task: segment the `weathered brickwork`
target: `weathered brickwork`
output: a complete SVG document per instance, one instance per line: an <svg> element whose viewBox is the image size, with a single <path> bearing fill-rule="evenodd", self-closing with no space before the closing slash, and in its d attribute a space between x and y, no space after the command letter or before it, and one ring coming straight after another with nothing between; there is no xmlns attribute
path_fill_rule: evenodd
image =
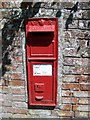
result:
<svg viewBox="0 0 90 120"><path fill-rule="evenodd" d="M0 42L2 45L2 74L0 84L0 117L7 118L72 118L76 117L85 118L89 118L90 108L90 98L89 94L90 90L90 2L86 1L87 2L76 2L73 0L69 2L56 2L33 2L15 1L5 1L1 2L0 7L0 22L1 20L0 27L1 31L0 32ZM25 31L24 20L31 17L57 17L59 22L58 29L59 27L58 38L58 86L57 105L55 109L51 110L50 111L49 107L47 111L43 106L43 109L32 109L28 107L28 99L27 80L27 76L25 54ZM0 72L1 70L1 62L0 64Z"/></svg>

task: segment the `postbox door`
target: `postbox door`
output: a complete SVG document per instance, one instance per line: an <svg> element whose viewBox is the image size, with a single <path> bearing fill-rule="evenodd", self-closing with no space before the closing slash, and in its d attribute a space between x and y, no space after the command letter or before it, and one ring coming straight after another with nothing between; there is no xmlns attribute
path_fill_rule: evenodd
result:
<svg viewBox="0 0 90 120"><path fill-rule="evenodd" d="M55 93L56 82L54 80L54 76L55 72L54 74L55 71L53 70L54 68L54 63L52 61L47 62L41 61L43 62L39 61L41 62L37 61L32 61L34 62L29 62L29 67L30 65L29 70L30 70L29 79L30 79L29 84L30 88L29 86L30 102L30 104L33 105L40 105L40 104L48 106L55 106L56 102L55 104L55 98L54 93L55 95L54 91Z"/></svg>

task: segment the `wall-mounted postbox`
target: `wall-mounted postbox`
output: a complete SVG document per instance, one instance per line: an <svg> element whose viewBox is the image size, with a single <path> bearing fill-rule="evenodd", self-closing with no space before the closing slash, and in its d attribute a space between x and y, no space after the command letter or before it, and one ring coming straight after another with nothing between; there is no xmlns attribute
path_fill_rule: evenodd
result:
<svg viewBox="0 0 90 120"><path fill-rule="evenodd" d="M29 105L48 106L54 106L56 105L57 87L57 63L58 49L57 51L58 45L58 22L57 18L31 18L33 19L28 19L26 22L26 44L27 62L27 68L28 80L29 98Z"/></svg>

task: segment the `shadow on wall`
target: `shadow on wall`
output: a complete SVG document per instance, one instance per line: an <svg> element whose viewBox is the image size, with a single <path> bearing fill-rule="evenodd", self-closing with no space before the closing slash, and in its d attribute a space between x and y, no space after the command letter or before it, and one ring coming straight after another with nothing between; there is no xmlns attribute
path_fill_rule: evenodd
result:
<svg viewBox="0 0 90 120"><path fill-rule="evenodd" d="M70 12L70 14L66 21L65 27L67 31L68 27L69 29L69 24L72 24L73 20L73 15L76 11L77 13L78 7L78 3L80 2L76 2L76 4L71 8L69 8Z"/></svg>
<svg viewBox="0 0 90 120"><path fill-rule="evenodd" d="M10 53L13 49L13 48L12 44L15 37L15 33L19 31L20 27L22 31L24 30L25 32L25 24L24 24L26 19L34 17L39 11L39 10L41 6L41 2L35 2L37 3L33 2L35 3L31 2L24 2L24 0L23 1L21 4L21 12L17 11L18 10L14 11L13 8L10 12L10 13L11 14L6 17L5 18L7 22L5 23L3 28L2 31L2 46L3 44L2 51L2 76L4 76L5 72L6 74L7 68L6 66L11 64L11 59L9 55L10 55ZM56 13L56 17L59 17L61 14L60 10ZM53 1L52 6L57 3L55 1L54 3Z"/></svg>
<svg viewBox="0 0 90 120"><path fill-rule="evenodd" d="M15 32L18 32L21 20L20 22L20 20L16 20L12 18L10 19L5 23L3 28L2 31L2 46L3 44L2 51L2 75L3 77L6 71L7 71L7 67L6 66L11 64L11 60L9 52L10 53L12 50L13 52L13 47L12 46L13 40L15 36Z"/></svg>
<svg viewBox="0 0 90 120"><path fill-rule="evenodd" d="M7 22L5 24L2 30L2 45L3 43L2 54L3 58L2 59L2 76L4 76L5 72L6 74L7 68L6 66L11 64L10 52L13 51L13 47L12 44L15 37L15 33L19 31L20 27L22 31L24 30L25 32L25 24L24 24L26 19L34 17L39 11L39 10L41 6L41 2L25 2L25 0L23 0L23 2L21 4L21 12L12 9L10 12L11 13L9 17L8 16L5 18ZM72 24L73 18L73 14L77 11L78 7L78 3L79 5L78 1L72 8L68 8L70 9L70 14L66 21L65 26L66 30L70 29L69 28L69 24ZM59 10L61 9L57 10L56 17L60 17L61 15L61 10ZM52 2L51 4L51 8L53 8L54 5L58 3L56 2ZM90 25L90 21L88 25L89 27Z"/></svg>
<svg viewBox="0 0 90 120"><path fill-rule="evenodd" d="M4 18L8 21L4 24L4 26L2 30L2 46L3 44L2 51L2 76L4 76L4 74L5 74L7 70L7 66L11 64L10 52L13 51L13 46L12 44L15 37L15 33L19 31L20 28L25 31L25 28L24 23L26 19L36 16L34 15L37 14L41 5L41 3L39 2L35 3L34 6L33 3L33 2L23 2L22 1L21 6L22 11L20 12L16 11L18 10L14 11L13 9L9 12L11 13L9 19L8 16ZM33 6L32 8L32 4Z"/></svg>

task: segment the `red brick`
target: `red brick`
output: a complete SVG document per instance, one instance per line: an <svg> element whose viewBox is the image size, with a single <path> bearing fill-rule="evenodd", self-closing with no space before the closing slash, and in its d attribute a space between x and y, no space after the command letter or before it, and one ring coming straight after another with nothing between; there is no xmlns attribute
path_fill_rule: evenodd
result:
<svg viewBox="0 0 90 120"><path fill-rule="evenodd" d="M80 85L77 83L63 83L62 85L62 89L69 90L79 90L80 89Z"/></svg>
<svg viewBox="0 0 90 120"><path fill-rule="evenodd" d="M62 96L72 96L74 94L69 90L62 90Z"/></svg>
<svg viewBox="0 0 90 120"><path fill-rule="evenodd" d="M86 105L73 105L73 111L89 111L89 108L90 106Z"/></svg>
<svg viewBox="0 0 90 120"><path fill-rule="evenodd" d="M71 98L67 97L62 97L62 103L69 103L70 105L70 103L74 104L78 103L79 98L78 100L78 98L70 97Z"/></svg>
<svg viewBox="0 0 90 120"><path fill-rule="evenodd" d="M82 83L84 84L80 84L80 89L86 91L90 91L90 85L88 84Z"/></svg>
<svg viewBox="0 0 90 120"><path fill-rule="evenodd" d="M18 79L22 79L22 73L13 73L12 75L12 79L16 79L14 80Z"/></svg>
<svg viewBox="0 0 90 120"><path fill-rule="evenodd" d="M74 75L64 75L62 78L62 82L72 83L76 82L74 83L79 82L79 80L78 76Z"/></svg>
<svg viewBox="0 0 90 120"><path fill-rule="evenodd" d="M24 81L20 80L12 80L11 83L12 86L24 86Z"/></svg>
<svg viewBox="0 0 90 120"><path fill-rule="evenodd" d="M86 75L83 75L79 77L79 81L80 83L83 82L89 82L90 80L90 76Z"/></svg>
<svg viewBox="0 0 90 120"><path fill-rule="evenodd" d="M16 71L17 67L17 65L13 65L15 66L11 66L11 71ZM15 78L13 74L12 75L12 79L16 79L18 78Z"/></svg>
<svg viewBox="0 0 90 120"><path fill-rule="evenodd" d="M21 95L19 94L23 95L22 94L24 95L25 93L25 89L23 88L12 88L12 94L14 94Z"/></svg>
<svg viewBox="0 0 90 120"><path fill-rule="evenodd" d="M85 104L89 105L90 103L89 104L90 98L80 98L79 100L79 104Z"/></svg>
<svg viewBox="0 0 90 120"><path fill-rule="evenodd" d="M70 104L62 104L60 108L62 109L60 110L64 110L69 111L67 110L71 111L72 109L72 105Z"/></svg>
<svg viewBox="0 0 90 120"><path fill-rule="evenodd" d="M74 112L72 111L65 111L59 110L61 111L57 111L57 114L61 117L67 117L72 116L73 117L74 116Z"/></svg>
<svg viewBox="0 0 90 120"><path fill-rule="evenodd" d="M22 62L22 57L20 56L16 58L16 61L18 61L18 63L22 63L23 61Z"/></svg>

